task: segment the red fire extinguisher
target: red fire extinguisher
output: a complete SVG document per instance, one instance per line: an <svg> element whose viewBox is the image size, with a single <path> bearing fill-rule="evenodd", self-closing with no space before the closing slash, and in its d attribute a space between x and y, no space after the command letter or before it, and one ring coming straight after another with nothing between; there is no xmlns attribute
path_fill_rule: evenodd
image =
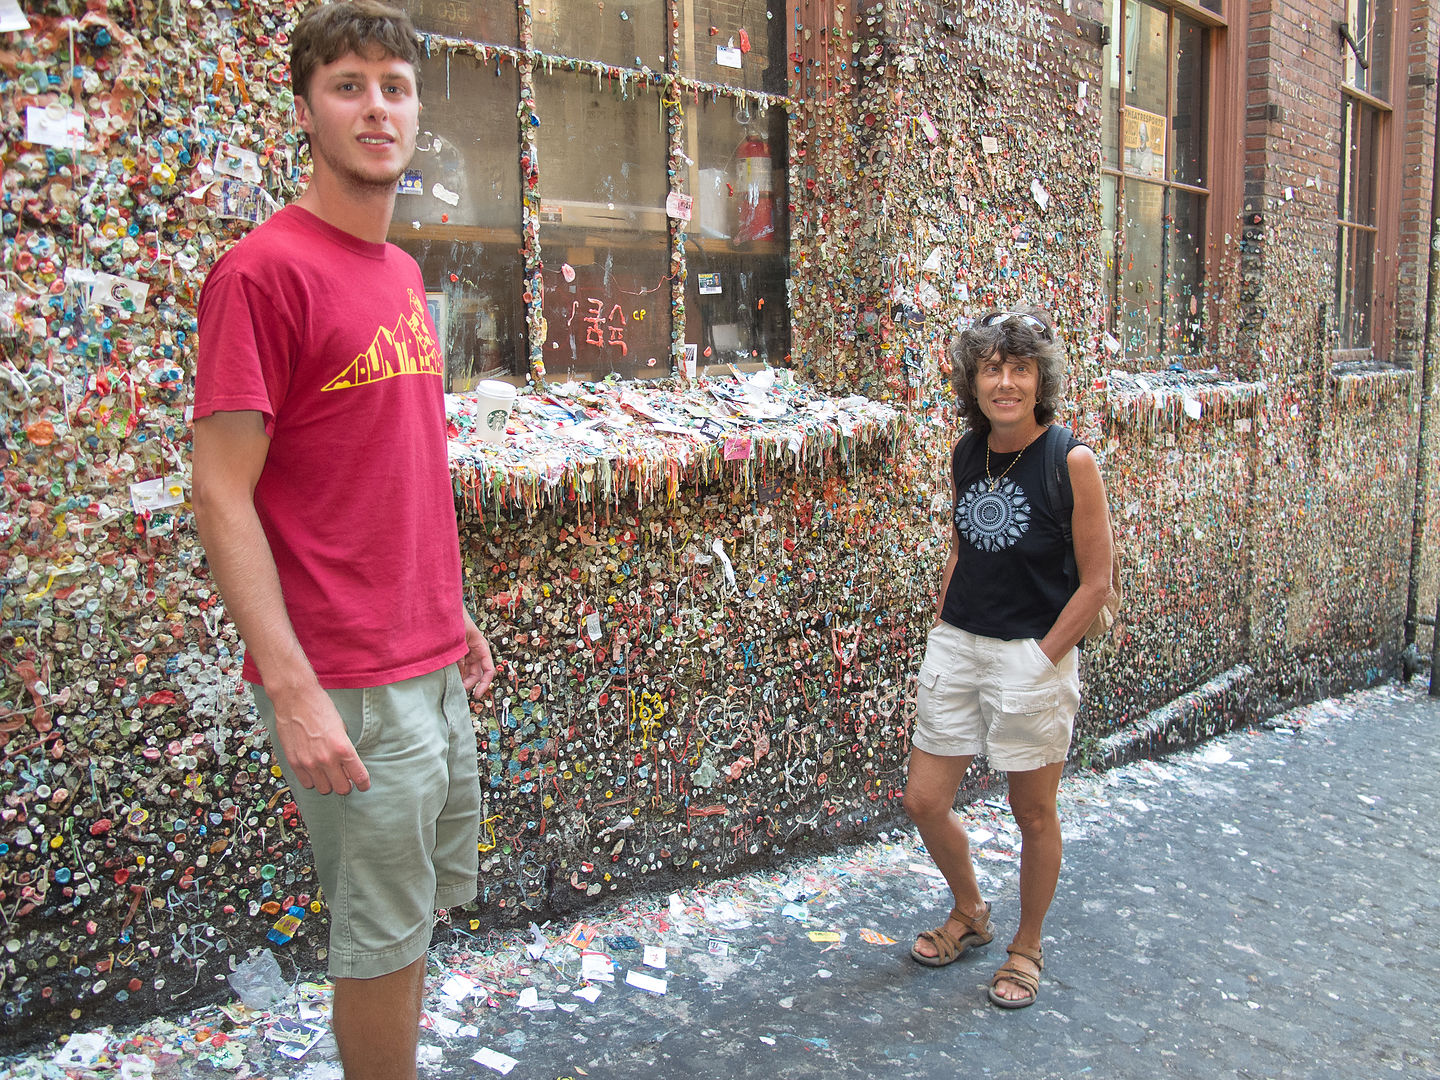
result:
<svg viewBox="0 0 1440 1080"><path fill-rule="evenodd" d="M737 224L732 243L737 247L757 240L772 239L775 233L774 220L772 166L769 144L757 135L747 134L735 151L737 167L737 192L739 199L737 210Z"/></svg>

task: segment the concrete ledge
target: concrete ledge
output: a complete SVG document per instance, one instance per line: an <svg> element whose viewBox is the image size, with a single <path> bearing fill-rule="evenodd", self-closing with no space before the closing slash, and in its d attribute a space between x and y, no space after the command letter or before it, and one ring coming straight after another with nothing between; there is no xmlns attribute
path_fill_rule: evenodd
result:
<svg viewBox="0 0 1440 1080"><path fill-rule="evenodd" d="M1218 733L1255 719L1252 698L1256 671L1245 663L1230 669L1151 713L1134 725L1099 741L1087 763L1090 767L1104 769L1142 758L1155 757L1183 746L1199 742Z"/></svg>

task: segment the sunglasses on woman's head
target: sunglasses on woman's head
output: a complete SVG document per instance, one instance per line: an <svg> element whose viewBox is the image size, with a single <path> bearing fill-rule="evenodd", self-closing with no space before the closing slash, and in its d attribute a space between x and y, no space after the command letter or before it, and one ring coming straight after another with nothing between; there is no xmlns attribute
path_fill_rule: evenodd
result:
<svg viewBox="0 0 1440 1080"><path fill-rule="evenodd" d="M983 328L990 328L1012 320L1018 320L1033 330L1047 340L1051 339L1052 335L1050 327L1040 319L1028 313L1008 311L997 311L978 320L975 326Z"/></svg>

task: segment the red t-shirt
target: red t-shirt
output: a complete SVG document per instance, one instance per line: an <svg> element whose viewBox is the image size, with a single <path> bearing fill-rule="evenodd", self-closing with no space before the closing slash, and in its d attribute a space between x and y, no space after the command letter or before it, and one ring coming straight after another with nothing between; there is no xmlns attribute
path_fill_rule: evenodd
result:
<svg viewBox="0 0 1440 1080"><path fill-rule="evenodd" d="M443 360L426 306L422 277L414 260L394 245L365 242L292 205L275 214L217 262L201 291L194 417L224 411L261 411L271 443L253 499L275 559L288 615L323 688L380 686L436 670L465 655L460 559L443 400ZM258 684L260 673L247 655L242 675Z"/></svg>

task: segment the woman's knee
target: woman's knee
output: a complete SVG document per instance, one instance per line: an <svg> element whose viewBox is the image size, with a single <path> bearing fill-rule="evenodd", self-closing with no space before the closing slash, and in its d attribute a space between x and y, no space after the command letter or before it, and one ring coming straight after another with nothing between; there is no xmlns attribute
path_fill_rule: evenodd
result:
<svg viewBox="0 0 1440 1080"><path fill-rule="evenodd" d="M937 793L907 786L903 797L902 804L904 810L912 822L920 824L946 817L953 810L952 802L944 799Z"/></svg>
<svg viewBox="0 0 1440 1080"><path fill-rule="evenodd" d="M1030 802L1011 798L1010 803L1013 817L1022 834L1043 832L1050 829L1059 829L1058 809L1053 801Z"/></svg>

